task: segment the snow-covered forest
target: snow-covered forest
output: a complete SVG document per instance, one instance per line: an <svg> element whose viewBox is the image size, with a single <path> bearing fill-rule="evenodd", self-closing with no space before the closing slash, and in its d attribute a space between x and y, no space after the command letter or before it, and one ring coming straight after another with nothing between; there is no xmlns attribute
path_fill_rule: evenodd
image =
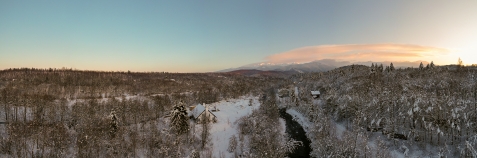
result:
<svg viewBox="0 0 477 158"><path fill-rule="evenodd" d="M298 74L292 77L300 91L296 99L283 99L284 103L303 114L311 124L308 135L312 138L313 151L312 155L318 157L399 157L404 156L429 157L476 157L477 131L476 127L477 117L477 72L475 67L451 66L438 67L432 63L418 68L395 69L392 65L385 66L376 64L371 66L352 65L321 73ZM335 133L329 132L343 126L346 135L336 141ZM323 96L318 100L313 100L308 92L313 90L320 90ZM389 153L378 153L378 149ZM295 100L299 103L291 102Z"/></svg>
<svg viewBox="0 0 477 158"><path fill-rule="evenodd" d="M239 99L244 100L232 106L248 106L249 102L258 106L259 102L255 97L242 98L244 96L257 96L270 87L284 81L278 78L257 78L221 73L184 74L178 73L152 73L79 71L66 69L23 69L0 70L0 157L188 157L211 157L214 153L212 135L216 128L210 124L196 124L186 116L179 116L174 120L175 114L182 115L189 113L189 106L205 103L209 104L229 100ZM221 123L226 123L231 120L217 120ZM175 128L174 124L188 126ZM259 149L250 153L260 153ZM243 138L237 134L237 140ZM225 112L228 107L223 107ZM235 150L230 149L231 154Z"/></svg>
<svg viewBox="0 0 477 158"><path fill-rule="evenodd" d="M285 131L285 121L280 116L279 109L283 108L302 125L310 142L311 152L309 157L403 157L407 156L424 157L475 157L477 142L477 91L477 72L475 67L451 66L436 66L432 63L426 66L422 65L418 68L395 68L391 65L351 65L320 73L301 73L289 76L249 76L227 73L154 73L82 71L67 69L7 69L0 72L0 157L7 157L239 157L286 157L304 143L293 139ZM214 120L196 121L191 111L198 104L204 105L213 115ZM309 91L321 91L321 97L313 98Z"/></svg>

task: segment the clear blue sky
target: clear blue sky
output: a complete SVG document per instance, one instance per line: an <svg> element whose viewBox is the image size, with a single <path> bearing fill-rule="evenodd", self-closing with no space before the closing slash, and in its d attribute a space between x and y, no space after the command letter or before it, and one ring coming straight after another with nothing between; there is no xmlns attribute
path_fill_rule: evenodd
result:
<svg viewBox="0 0 477 158"><path fill-rule="evenodd" d="M420 56L425 58L420 60L432 60L440 64L456 63L458 56L468 63L477 63L477 1L473 0L452 1L436 0L408 1L375 0L355 1L290 1L286 0L270 1L257 0L245 1L89 1L39 1L5 0L0 2L0 69L15 67L59 68L70 67L78 69L99 70L193 72L208 72L260 62L270 62L274 55L308 47L319 47L325 45L344 45L349 52L350 45L361 45L358 49L376 49L375 45L371 48L367 48L368 44L408 44L450 50L447 52ZM401 60L419 60L418 58L404 58ZM312 49L319 52L325 49Z"/></svg>

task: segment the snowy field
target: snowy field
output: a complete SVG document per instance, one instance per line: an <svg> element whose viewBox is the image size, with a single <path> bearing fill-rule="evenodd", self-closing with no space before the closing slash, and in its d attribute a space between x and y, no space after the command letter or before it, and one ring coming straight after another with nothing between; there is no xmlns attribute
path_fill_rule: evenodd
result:
<svg viewBox="0 0 477 158"><path fill-rule="evenodd" d="M211 124L211 128L210 135L213 149L212 150L212 156L217 158L222 156L227 157L234 157L234 153L230 153L227 151L229 144L229 140L234 134L238 139L238 127L237 120L252 113L252 111L259 108L260 104L257 97L246 96L248 97L242 97L238 99L231 99L209 104L210 107L215 107L220 111L212 112L217 118L217 122ZM285 121L280 118L280 121L282 134L285 134ZM253 105L249 106L249 100L252 100L252 104ZM196 125L196 128L201 128L200 125ZM241 141L237 139L238 145ZM248 143L244 143L245 145Z"/></svg>
<svg viewBox="0 0 477 158"><path fill-rule="evenodd" d="M216 107L219 111L213 113L217 118L217 122L212 124L210 133L213 149L212 148L213 157L221 157L221 155L227 157L233 157L233 153L229 153L227 150L229 144L229 140L234 134L238 139L238 125L236 121L242 117L251 114L254 109L258 109L260 105L257 97L243 97L238 99L230 99L210 104L208 105L212 107ZM249 106L250 99L252 99L252 106ZM196 125L197 129L200 125Z"/></svg>

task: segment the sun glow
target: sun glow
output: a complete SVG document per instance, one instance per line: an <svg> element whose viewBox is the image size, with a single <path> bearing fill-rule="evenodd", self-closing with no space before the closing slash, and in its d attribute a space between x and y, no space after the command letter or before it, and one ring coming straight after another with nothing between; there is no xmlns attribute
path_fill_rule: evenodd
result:
<svg viewBox="0 0 477 158"><path fill-rule="evenodd" d="M459 58L463 61L464 65L468 65L477 64L477 50L467 50L460 52L456 53L456 56L459 56L455 59L454 63L457 63L457 58Z"/></svg>
<svg viewBox="0 0 477 158"><path fill-rule="evenodd" d="M458 59L460 58L463 62L464 65L468 65L477 64L477 46L469 44L465 47L454 48L450 48L450 52L448 55L442 56L438 59L441 61L441 64L457 64Z"/></svg>

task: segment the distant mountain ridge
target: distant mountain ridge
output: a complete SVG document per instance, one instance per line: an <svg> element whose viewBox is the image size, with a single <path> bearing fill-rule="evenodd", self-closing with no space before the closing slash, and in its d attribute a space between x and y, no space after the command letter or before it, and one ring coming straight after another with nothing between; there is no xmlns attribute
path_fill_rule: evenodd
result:
<svg viewBox="0 0 477 158"><path fill-rule="evenodd" d="M283 77L287 77L287 76L300 73L301 72L290 70L292 71L265 71L253 69L243 69L239 70L236 70L228 72L226 72L224 73L232 74L248 76L254 77L263 76Z"/></svg>
<svg viewBox="0 0 477 158"><path fill-rule="evenodd" d="M237 68L233 68L221 70L218 72L230 72L238 70L249 70L272 71L286 71L302 73L307 72L322 72L331 70L340 67L354 64L358 65L362 65L371 66L372 63L377 64L383 64L384 66L392 64L396 67L418 67L421 62L426 65L430 62L424 61L417 61L411 62L407 61L401 62L390 62L392 61L376 62L371 61L363 62L337 61L333 59L324 59L322 60L318 60L306 63L285 63L281 64L267 63L259 63L251 64L243 66Z"/></svg>

